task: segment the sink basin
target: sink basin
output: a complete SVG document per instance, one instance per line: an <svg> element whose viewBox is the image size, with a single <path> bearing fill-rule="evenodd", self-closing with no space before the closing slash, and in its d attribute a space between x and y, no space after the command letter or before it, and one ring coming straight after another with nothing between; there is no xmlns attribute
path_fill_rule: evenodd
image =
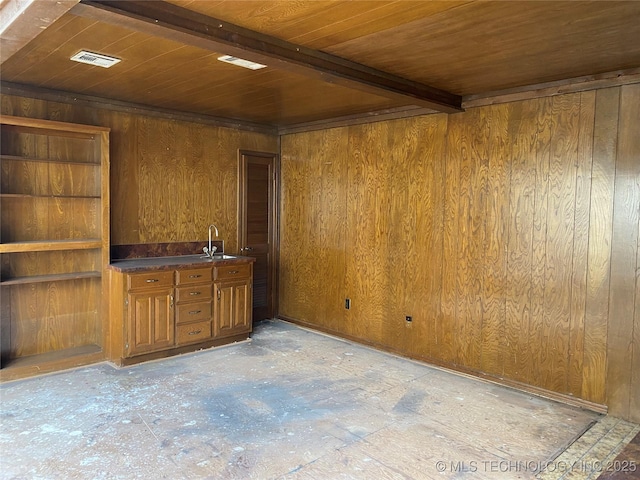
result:
<svg viewBox="0 0 640 480"><path fill-rule="evenodd" d="M200 256L201 259L207 261L213 261L220 260L233 259L237 258L236 256L224 254L214 254L213 258L211 258L205 255Z"/></svg>

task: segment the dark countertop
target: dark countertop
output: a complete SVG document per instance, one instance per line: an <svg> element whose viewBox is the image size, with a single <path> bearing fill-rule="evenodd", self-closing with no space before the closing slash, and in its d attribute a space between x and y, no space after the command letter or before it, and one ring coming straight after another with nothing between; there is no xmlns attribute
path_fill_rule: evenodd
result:
<svg viewBox="0 0 640 480"><path fill-rule="evenodd" d="M242 256L232 256L232 258L215 258L211 260L204 258L201 253L196 255L189 255L158 257L115 260L110 263L107 268L118 272L129 273L143 272L149 270L168 270L194 268L210 267L249 263L255 262L255 258Z"/></svg>

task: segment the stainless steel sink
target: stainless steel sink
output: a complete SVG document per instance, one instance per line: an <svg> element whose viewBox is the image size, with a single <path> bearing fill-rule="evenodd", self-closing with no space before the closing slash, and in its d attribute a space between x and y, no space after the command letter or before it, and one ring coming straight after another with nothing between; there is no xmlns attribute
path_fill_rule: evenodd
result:
<svg viewBox="0 0 640 480"><path fill-rule="evenodd" d="M206 255L202 256L200 256L201 259L205 261L210 261L214 262L220 260L234 259L237 258L236 256L224 254L214 254L212 258Z"/></svg>

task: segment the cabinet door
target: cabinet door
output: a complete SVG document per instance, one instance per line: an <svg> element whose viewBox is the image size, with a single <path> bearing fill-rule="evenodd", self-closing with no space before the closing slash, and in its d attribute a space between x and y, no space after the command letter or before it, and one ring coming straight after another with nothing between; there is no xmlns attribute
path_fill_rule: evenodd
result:
<svg viewBox="0 0 640 480"><path fill-rule="evenodd" d="M173 291L172 287L141 293L128 293L129 313L129 324L127 354L132 355L146 353L171 347L174 345L175 333L174 324Z"/></svg>
<svg viewBox="0 0 640 480"><path fill-rule="evenodd" d="M216 305L214 317L214 336L221 337L234 335L251 331L251 280L245 280L234 282L224 282L216 283L214 287L216 298Z"/></svg>

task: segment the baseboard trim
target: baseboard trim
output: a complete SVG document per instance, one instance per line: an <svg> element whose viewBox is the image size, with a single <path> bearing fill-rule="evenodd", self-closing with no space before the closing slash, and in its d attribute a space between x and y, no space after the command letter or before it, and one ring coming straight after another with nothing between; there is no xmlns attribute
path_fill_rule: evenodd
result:
<svg viewBox="0 0 640 480"><path fill-rule="evenodd" d="M503 386L551 400L603 414L607 414L608 406L592 402L566 394L559 393L513 380L496 376L439 360L431 357L409 354L379 343L353 336L284 315L277 315L277 319L294 324L314 332L319 332L340 339L346 340L392 354L402 358L414 360L452 373Z"/></svg>

